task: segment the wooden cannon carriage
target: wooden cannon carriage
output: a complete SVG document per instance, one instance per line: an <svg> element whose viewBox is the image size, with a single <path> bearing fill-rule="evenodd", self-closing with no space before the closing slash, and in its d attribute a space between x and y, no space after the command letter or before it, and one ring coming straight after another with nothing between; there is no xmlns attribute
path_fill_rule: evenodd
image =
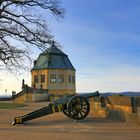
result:
<svg viewBox="0 0 140 140"><path fill-rule="evenodd" d="M67 96L65 98L59 99L51 103L47 106L38 110L32 112L22 116L19 116L15 117L13 122L12 125L19 124L21 124L27 121L37 118L47 115L52 114L56 112L62 112L66 115L72 119L76 120L80 120L85 118L88 114L90 110L89 99L90 98L97 96L99 96L99 92L97 90L96 92L83 94L79 94Z"/></svg>

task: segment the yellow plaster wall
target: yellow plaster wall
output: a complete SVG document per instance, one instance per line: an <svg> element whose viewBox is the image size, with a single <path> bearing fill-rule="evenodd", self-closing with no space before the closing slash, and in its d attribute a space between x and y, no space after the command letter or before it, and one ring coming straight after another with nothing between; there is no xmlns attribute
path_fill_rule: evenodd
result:
<svg viewBox="0 0 140 140"><path fill-rule="evenodd" d="M45 93L41 94L43 93L36 93L32 95L32 100L33 102L42 101L46 101L48 98L48 94L43 94Z"/></svg>
<svg viewBox="0 0 140 140"><path fill-rule="evenodd" d="M75 93L75 89L49 89L48 93L49 91L49 94L74 94Z"/></svg>
<svg viewBox="0 0 140 140"><path fill-rule="evenodd" d="M32 102L33 100L33 94L31 93L27 93L26 96L26 102Z"/></svg>
<svg viewBox="0 0 140 140"><path fill-rule="evenodd" d="M131 106L131 97L127 96L109 96L107 97L106 98L106 103L110 104L111 105L124 105Z"/></svg>
<svg viewBox="0 0 140 140"><path fill-rule="evenodd" d="M68 75L75 76L75 83L69 83L67 84L67 88L70 89L76 89L76 78L75 71L69 70L67 70L66 82L67 81L68 82Z"/></svg>
<svg viewBox="0 0 140 140"><path fill-rule="evenodd" d="M38 70L32 70L31 73L32 77L31 75L32 79L31 77L31 84L33 88L34 84L37 86L35 87L40 87L41 84L42 84L42 88L45 89L48 87L48 70L46 69L42 69ZM40 75L43 74L45 75L45 83L41 83L42 82L40 80L42 79L39 78L39 82L37 83L34 83L34 76L36 75Z"/></svg>
<svg viewBox="0 0 140 140"><path fill-rule="evenodd" d="M99 97L95 97L98 98L98 99L94 101L91 97L90 102L90 109L91 109L90 113L93 117L94 118L98 117L102 118L106 118L107 116L107 109L118 110L120 110L124 112L124 114L133 114L132 112L131 97L117 96L109 96L109 98L108 96L106 100L105 98L105 107L101 107L101 98Z"/></svg>
<svg viewBox="0 0 140 140"><path fill-rule="evenodd" d="M132 106L120 105L114 105L115 110L116 109L120 109L124 112L132 112ZM112 109L113 109L113 108L112 107Z"/></svg>
<svg viewBox="0 0 140 140"><path fill-rule="evenodd" d="M30 93L25 93L21 95L16 97L13 101L15 103L19 103L32 102L32 95L34 94Z"/></svg>
<svg viewBox="0 0 140 140"><path fill-rule="evenodd" d="M48 72L48 89L66 89L67 88L66 75L66 70L62 69L49 69ZM64 75L64 83L57 83L59 82L51 83L50 80L50 75L52 74L56 74L57 77L59 75L62 74Z"/></svg>
<svg viewBox="0 0 140 140"><path fill-rule="evenodd" d="M35 84L37 89L37 87L39 88L41 84L42 84L43 88L42 86L43 89L48 89L49 91L49 93L56 94L66 94L64 93L72 94L76 92L76 81L75 79L75 83L69 83L68 78L69 74L70 75L75 77L75 71L71 70L61 69L43 69L39 70L33 70L31 71L32 77L32 88L34 84ZM58 83L58 81L54 83L51 83L50 80L50 75L52 74L56 74L56 76L63 74L64 76L64 82L62 83ZM46 83L41 83L40 79L39 82L37 83L34 83L34 76L37 75L42 75L40 74L44 74L46 79L45 78L45 82ZM58 77L57 78L58 80Z"/></svg>
<svg viewBox="0 0 140 140"><path fill-rule="evenodd" d="M106 101L106 105L108 108L115 109L120 109L124 112L132 112L131 99L131 97L121 96L109 96Z"/></svg>
<svg viewBox="0 0 140 140"><path fill-rule="evenodd" d="M64 83L60 83L56 82L57 83L51 83L50 81L49 79L48 81L48 89L74 89L75 91L76 87L76 82L74 83L69 83L68 81L68 77L69 75L74 76L75 76L75 71L62 69L49 69L48 72L49 76L47 77L50 79L50 77L49 77L51 74L56 74L57 76L61 74L65 75L64 76Z"/></svg>
<svg viewBox="0 0 140 140"><path fill-rule="evenodd" d="M94 118L106 118L106 108L102 108L101 105L101 104L102 103L98 102L91 101L90 104L90 114L89 115Z"/></svg>
<svg viewBox="0 0 140 140"><path fill-rule="evenodd" d="M22 95L18 97L13 100L14 103L20 103L18 104L23 103L25 103L25 94Z"/></svg>

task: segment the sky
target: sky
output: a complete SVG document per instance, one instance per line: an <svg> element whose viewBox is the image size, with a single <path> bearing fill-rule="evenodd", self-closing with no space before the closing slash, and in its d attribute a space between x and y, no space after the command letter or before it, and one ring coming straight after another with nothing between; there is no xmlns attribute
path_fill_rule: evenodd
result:
<svg viewBox="0 0 140 140"><path fill-rule="evenodd" d="M43 15L42 16L47 18L49 27L54 35L56 40L62 45L62 51L68 54L69 58L76 69L76 92L90 92L98 90L100 92L112 92L135 91L140 91L140 25L140 0L90 0L86 1L82 0L68 0L70 1L63 0L62 5L66 11L64 20L58 21L52 16L48 17L47 13L39 13ZM7 93L11 93L11 90L20 91L21 87L21 82L24 77L26 83L30 85L31 77L29 72L25 72L20 76L16 76L7 72L0 72L0 78L2 78L2 81L0 81L0 93L4 93L7 88ZM39 51L34 51L34 60L39 55Z"/></svg>

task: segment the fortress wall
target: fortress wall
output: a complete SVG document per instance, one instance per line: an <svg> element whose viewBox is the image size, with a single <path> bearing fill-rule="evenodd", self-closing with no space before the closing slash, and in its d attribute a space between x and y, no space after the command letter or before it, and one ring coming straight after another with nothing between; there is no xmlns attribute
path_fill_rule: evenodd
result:
<svg viewBox="0 0 140 140"><path fill-rule="evenodd" d="M48 94L36 93L37 94L32 94L32 102L44 101L48 100Z"/></svg>
<svg viewBox="0 0 140 140"><path fill-rule="evenodd" d="M13 100L14 103L18 103L21 104L25 102L25 94L23 94Z"/></svg>
<svg viewBox="0 0 140 140"><path fill-rule="evenodd" d="M137 100L137 114L140 119L140 97L137 97L136 102Z"/></svg>
<svg viewBox="0 0 140 140"><path fill-rule="evenodd" d="M94 97L93 100L90 100L91 109L90 114L95 118L99 118L97 117L104 118L105 118L116 121L126 121L128 125L129 124L140 125L140 97L135 97L119 96L109 96L102 99L102 97Z"/></svg>
<svg viewBox="0 0 140 140"><path fill-rule="evenodd" d="M92 97L94 98L90 98L90 116L92 116L94 118L106 118L106 108L103 108L101 104L101 98L99 97Z"/></svg>
<svg viewBox="0 0 140 140"><path fill-rule="evenodd" d="M136 97L135 100L136 104L131 104L133 105L132 108L132 112L126 112L125 115L127 123L133 125L131 124L136 125L140 125L140 97Z"/></svg>
<svg viewBox="0 0 140 140"><path fill-rule="evenodd" d="M16 103L22 104L28 102L32 102L32 93L30 93L24 94L26 93L22 94L14 99L13 102Z"/></svg>
<svg viewBox="0 0 140 140"><path fill-rule="evenodd" d="M26 96L26 98L25 102L32 102L33 94L32 93L28 93L24 96Z"/></svg>
<svg viewBox="0 0 140 140"><path fill-rule="evenodd" d="M121 110L124 112L132 112L132 110L131 97L128 97L124 96L126 97L122 96L109 96L105 98L106 108L111 109L118 110L116 109Z"/></svg>

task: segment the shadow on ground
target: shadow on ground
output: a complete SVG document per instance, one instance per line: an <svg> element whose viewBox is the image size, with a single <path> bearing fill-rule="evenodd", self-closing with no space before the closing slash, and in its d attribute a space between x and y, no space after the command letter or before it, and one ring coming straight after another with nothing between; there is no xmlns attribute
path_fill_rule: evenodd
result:
<svg viewBox="0 0 140 140"><path fill-rule="evenodd" d="M101 125L106 124L108 124L113 122L114 123L116 122L105 119L99 119L87 118L83 120L74 120L67 118L65 119L51 120L43 121L35 120L23 123L25 124L23 125L30 126L39 126L54 125L62 125L66 124L64 125L69 124L67 125L72 124L78 124L80 123L88 125L93 124L103 124ZM117 121L116 123L118 123Z"/></svg>

